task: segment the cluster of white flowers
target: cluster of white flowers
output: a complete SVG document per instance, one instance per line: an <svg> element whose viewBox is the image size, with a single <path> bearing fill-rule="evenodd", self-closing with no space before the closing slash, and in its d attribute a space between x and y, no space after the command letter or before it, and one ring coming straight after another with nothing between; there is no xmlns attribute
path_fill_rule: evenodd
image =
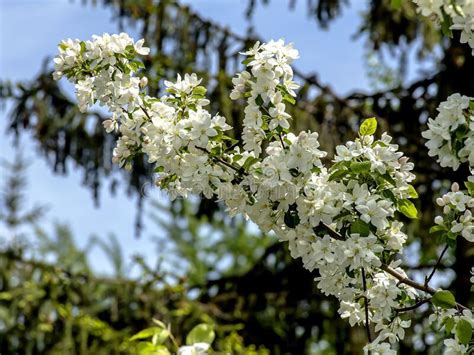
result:
<svg viewBox="0 0 474 355"><path fill-rule="evenodd" d="M55 68L54 78L58 81L63 75L70 79L74 78L79 106L82 112L98 100L101 104L106 105L115 112L119 112L123 104L136 105L141 103L139 92L140 79L134 76L137 70L141 67L139 63L133 60L137 54L144 55L149 54L149 48L143 47L144 39L135 43L125 32L119 35L113 35L93 36L91 41L72 40L62 41L59 45L59 55L54 58Z"/></svg>
<svg viewBox="0 0 474 355"><path fill-rule="evenodd" d="M473 50L474 54L474 0L414 0L413 1L418 7L418 12L425 16L433 18L439 23L443 23L451 30L457 30L461 31L460 43L468 43Z"/></svg>
<svg viewBox="0 0 474 355"><path fill-rule="evenodd" d="M147 77L139 78L136 72L143 67L142 63L135 60L136 55L147 55L150 50L142 45L145 41L141 40L136 43L125 33L111 35L95 36L89 41L73 40L69 39L59 44L59 55L54 58L55 67L54 78L58 81L63 75L75 84L76 93L79 109L84 111L96 102L108 108L112 114L112 118L103 123L108 133L120 128L121 136L114 153L115 162L124 161L139 149L140 135L139 129L142 122L137 114L132 118L128 115L142 105L143 100L139 90L147 84Z"/></svg>
<svg viewBox="0 0 474 355"><path fill-rule="evenodd" d="M398 280L380 271L381 263L391 263L391 267L404 274L394 256L401 250L406 240L406 234L401 231L403 224L396 219L397 211L413 218L417 211L408 199L417 195L410 183L415 178L411 171L413 166L391 141L391 137L383 133L381 140L374 140L372 133L338 147L333 166L329 169L324 168L310 175L296 201L296 219L300 222L292 229L290 224L279 220L273 228L281 240L289 241L289 249L293 257L300 257L308 270L319 269L318 286L324 294L335 296L342 302L339 311L343 318L348 318L351 325L363 325L366 321L363 307L366 299L369 307L369 322L373 324L379 335L372 344L370 350L390 348L385 342L394 343L404 337L404 330L411 322L403 321L396 315L395 308L403 307L402 294L408 303L417 297L416 291L410 287L398 284ZM328 225L342 236L343 240L334 239L327 234L323 224ZM365 290L362 269L367 282ZM285 216L292 211L290 207Z"/></svg>
<svg viewBox="0 0 474 355"><path fill-rule="evenodd" d="M468 162L471 167L474 167L474 113L471 108L471 102L474 102L473 98L461 95L457 93L448 97L447 101L442 102L438 108L438 116L434 119L430 118L428 124L428 130L422 132L422 136L428 140L426 145L429 149L429 155L438 157L437 161L443 167L450 167L457 171L461 163Z"/></svg>
<svg viewBox="0 0 474 355"><path fill-rule="evenodd" d="M114 36L103 35L90 42L62 42L55 78L65 75L76 84L78 98L85 109L97 100L111 110L113 118L103 123L108 131L117 130L121 133L114 154L114 161L129 168L134 154L145 153L156 168L158 186L167 190L171 197L201 194L222 200L231 214L241 213L256 223L263 232L274 231L281 241L288 241L291 256L301 259L308 270L319 270L318 285L323 293L337 297L341 301L339 313L353 325L373 324L378 337L365 348L373 353L393 354L392 345L403 338L410 322L399 317L397 309L414 304L419 295L416 290L380 268L387 267L406 278L397 256L402 250L407 237L398 218L400 214L416 219L417 211L410 199L418 196L411 183L415 177L411 172L414 167L385 133L377 141L374 137L377 126L375 118L365 120L360 127L358 138L336 148L336 155L331 167L324 166L321 160L327 154L319 149L318 134L313 132L301 132L297 135L289 132L289 119L284 102L292 102L296 85L292 80L291 61L299 56L297 51L280 40L260 45L245 53L251 73L244 71L234 79L233 99L246 98L243 149L238 147L233 139L224 133L232 128L222 116L210 114L204 107L210 102L205 98L206 91L195 74L178 77L176 82L165 82L167 94L159 99L150 97L140 91L141 87L135 68L129 68L129 63L138 63L127 53L146 54L141 41L134 44L126 35ZM123 85L136 80L135 90L125 90Z"/></svg>
<svg viewBox="0 0 474 355"><path fill-rule="evenodd" d="M240 98L246 98L247 102L243 124L243 131L242 138L245 149L259 155L261 151L262 142L276 134L280 134L287 131L290 126L289 121L291 117L286 111L285 102L294 103L295 90L300 86L293 81L292 61L299 57L298 51L290 44L286 45L282 40L260 44L258 41L251 50L241 53L249 57L244 62L250 71L239 72L233 80L234 88L230 95L231 99L236 100Z"/></svg>
<svg viewBox="0 0 474 355"><path fill-rule="evenodd" d="M460 191L459 183L453 183L452 186L451 191L440 197L436 201L439 206L443 207L443 212L444 216L437 216L435 219L436 226L432 228L432 231L437 232L441 232L449 238L454 240L460 235L470 242L474 242L474 220L473 216L474 208L474 194L472 188L467 191ZM466 187L470 187L471 182L468 182ZM473 180L474 176L469 178Z"/></svg>
<svg viewBox="0 0 474 355"><path fill-rule="evenodd" d="M444 340L445 349L444 352L445 355L463 355L468 353L468 345L463 344L462 339L458 338L463 335L459 330L459 328L466 327L474 329L474 318L471 310L465 309L461 312L454 309L445 309L436 307L434 312L429 316L428 320L432 325L436 324L439 328L444 330L447 334L453 336L453 338L447 339Z"/></svg>

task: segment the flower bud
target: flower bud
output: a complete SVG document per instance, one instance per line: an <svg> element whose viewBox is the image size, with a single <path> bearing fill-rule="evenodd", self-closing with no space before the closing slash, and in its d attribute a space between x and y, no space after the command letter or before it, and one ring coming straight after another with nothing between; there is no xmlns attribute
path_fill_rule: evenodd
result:
<svg viewBox="0 0 474 355"><path fill-rule="evenodd" d="M459 190L459 184L456 182L454 182L451 187L451 190L454 192L458 192Z"/></svg>
<svg viewBox="0 0 474 355"><path fill-rule="evenodd" d="M445 200L444 202L443 198L439 197L436 199L436 203L440 206L442 207L445 206Z"/></svg>
<svg viewBox="0 0 474 355"><path fill-rule="evenodd" d="M444 222L443 217L441 216L436 216L434 220L435 224L440 225Z"/></svg>
<svg viewBox="0 0 474 355"><path fill-rule="evenodd" d="M405 156L404 156L400 158L399 159L399 163L402 165L406 165L404 164L408 163L409 158Z"/></svg>
<svg viewBox="0 0 474 355"><path fill-rule="evenodd" d="M111 119L108 119L103 122L103 125L107 133L111 133L111 132L116 130L118 127L117 123L115 120Z"/></svg>
<svg viewBox="0 0 474 355"><path fill-rule="evenodd" d="M230 97L232 100L236 100L240 98L241 96L241 95L240 91L236 90L232 90L231 94L230 92Z"/></svg>
<svg viewBox="0 0 474 355"><path fill-rule="evenodd" d="M147 86L148 82L148 81L147 77L143 76L140 80L139 84L141 88L142 87L143 89L143 87Z"/></svg>
<svg viewBox="0 0 474 355"><path fill-rule="evenodd" d="M449 206L445 205L447 206L444 206L443 211L444 214L448 214L451 210Z"/></svg>

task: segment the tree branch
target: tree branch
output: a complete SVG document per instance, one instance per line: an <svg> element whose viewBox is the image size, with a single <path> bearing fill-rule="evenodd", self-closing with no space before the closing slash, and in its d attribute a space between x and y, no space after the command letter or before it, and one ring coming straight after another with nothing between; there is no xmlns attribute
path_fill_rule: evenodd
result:
<svg viewBox="0 0 474 355"><path fill-rule="evenodd" d="M382 264L381 269L394 277L399 280L400 283L403 283L412 287L419 290L423 291L432 295L436 293L436 289L430 287L430 286L418 283L415 281L401 274L394 269L389 266L385 264Z"/></svg>

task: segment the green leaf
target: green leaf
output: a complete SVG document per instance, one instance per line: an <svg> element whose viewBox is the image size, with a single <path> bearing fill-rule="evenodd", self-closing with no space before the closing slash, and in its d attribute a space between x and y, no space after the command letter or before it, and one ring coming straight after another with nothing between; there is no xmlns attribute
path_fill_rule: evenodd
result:
<svg viewBox="0 0 474 355"><path fill-rule="evenodd" d="M454 134L457 139L462 140L470 131L470 130L469 126L465 125L461 125L455 130Z"/></svg>
<svg viewBox="0 0 474 355"><path fill-rule="evenodd" d="M416 190L413 185L408 185L408 193L410 198L418 198L418 194Z"/></svg>
<svg viewBox="0 0 474 355"><path fill-rule="evenodd" d="M361 220L356 220L351 224L350 231L351 234L358 234L365 237L369 235L370 231L370 225L365 222Z"/></svg>
<svg viewBox="0 0 474 355"><path fill-rule="evenodd" d="M259 161L259 159L251 156L247 158L243 165L243 167L246 171L247 170L254 164Z"/></svg>
<svg viewBox="0 0 474 355"><path fill-rule="evenodd" d="M167 329L167 327L165 323L158 319L154 318L153 320L152 318L153 323L154 323L160 327L160 328Z"/></svg>
<svg viewBox="0 0 474 355"><path fill-rule="evenodd" d="M450 28L452 25L453 24L451 16L447 15L443 9L443 20L441 24L441 29L443 34L448 37L451 38L453 37L452 32L452 31Z"/></svg>
<svg viewBox="0 0 474 355"><path fill-rule="evenodd" d="M416 219L418 215L418 212L414 204L410 201L406 199L403 199L398 201L398 211L400 212L407 217L411 219Z"/></svg>
<svg viewBox="0 0 474 355"><path fill-rule="evenodd" d="M441 324L442 325L444 325L447 333L451 333L451 331L453 328L455 324L454 319L449 317L445 317Z"/></svg>
<svg viewBox="0 0 474 355"><path fill-rule="evenodd" d="M456 239L458 235L458 233L455 233L451 231L448 231L447 236L449 239L456 240Z"/></svg>
<svg viewBox="0 0 474 355"><path fill-rule="evenodd" d="M131 341L141 340L151 338L157 338L154 340L158 342L154 345L161 343L169 336L169 334L168 330L158 327L151 327L143 330L137 333L130 338L130 342Z"/></svg>
<svg viewBox="0 0 474 355"><path fill-rule="evenodd" d="M283 100L293 105L297 102L296 101L295 98L288 94L286 94L283 96Z"/></svg>
<svg viewBox="0 0 474 355"><path fill-rule="evenodd" d="M80 44L80 49L81 47L80 53L82 54L86 51L87 47L86 49L86 43L83 41L81 41Z"/></svg>
<svg viewBox="0 0 474 355"><path fill-rule="evenodd" d="M402 4L402 0L391 0L391 9L395 10L399 10L400 9Z"/></svg>
<svg viewBox="0 0 474 355"><path fill-rule="evenodd" d="M474 182L471 182L467 181L466 180L465 185L468 190L470 196L474 196Z"/></svg>
<svg viewBox="0 0 474 355"><path fill-rule="evenodd" d="M317 174L321 173L321 168L317 167L318 166L314 166L311 168L311 172L315 173L319 173Z"/></svg>
<svg viewBox="0 0 474 355"><path fill-rule="evenodd" d="M129 64L133 67L134 71L135 71L139 69L144 69L145 67L144 63L140 61L136 60L133 60L132 62L131 60Z"/></svg>
<svg viewBox="0 0 474 355"><path fill-rule="evenodd" d="M243 65L247 65L252 61L254 60L254 57L251 56L245 59L241 62Z"/></svg>
<svg viewBox="0 0 474 355"><path fill-rule="evenodd" d="M445 232L446 230L446 228L444 226L436 225L434 226L433 226L429 229L429 233L432 234L433 234L441 232Z"/></svg>
<svg viewBox="0 0 474 355"><path fill-rule="evenodd" d="M359 129L359 133L361 136L372 135L376 132L377 126L377 121L375 117L370 117L372 118L365 119L362 123Z"/></svg>
<svg viewBox="0 0 474 355"><path fill-rule="evenodd" d="M396 204L397 203L397 199L393 192L389 189L382 191L382 195L388 199L389 199L394 203Z"/></svg>
<svg viewBox="0 0 474 355"><path fill-rule="evenodd" d="M160 345L155 348L155 353L152 354L154 355L169 355L170 353L168 349L164 345Z"/></svg>
<svg viewBox="0 0 474 355"><path fill-rule="evenodd" d="M460 342L460 343L464 344L468 344L470 341L472 337L473 330L471 325L468 321L464 319L460 319L456 325L456 335Z"/></svg>
<svg viewBox="0 0 474 355"><path fill-rule="evenodd" d="M193 95L200 96L205 96L207 89L203 86L198 86L193 89Z"/></svg>
<svg viewBox="0 0 474 355"><path fill-rule="evenodd" d="M163 345L154 346L153 344L146 342L140 342L137 348L137 353L140 355L169 355L170 353L167 348Z"/></svg>
<svg viewBox="0 0 474 355"><path fill-rule="evenodd" d="M153 335L152 340L153 345L157 346L165 342L167 338L168 338L170 334L168 330L166 329L158 328L157 332Z"/></svg>
<svg viewBox="0 0 474 355"><path fill-rule="evenodd" d="M434 294L432 298L432 302L435 306L447 309L455 307L456 303L455 299L453 295L450 291L446 290L439 290Z"/></svg>
<svg viewBox="0 0 474 355"><path fill-rule="evenodd" d="M215 147L211 149L210 154L211 152L210 156L216 157L214 156L220 156L222 152L222 146L218 145L216 146Z"/></svg>
<svg viewBox="0 0 474 355"><path fill-rule="evenodd" d="M329 181L333 181L338 180L346 175L349 171L344 168L345 169L338 169L332 172L328 179Z"/></svg>
<svg viewBox="0 0 474 355"><path fill-rule="evenodd" d="M352 172L357 173L357 174L370 172L371 168L371 163L368 161L365 161L361 162L352 162L350 165L350 170L352 170Z"/></svg>
<svg viewBox="0 0 474 355"><path fill-rule="evenodd" d="M391 185L396 186L396 181L389 175L391 174L385 173L387 174L380 175L383 179L391 184Z"/></svg>
<svg viewBox="0 0 474 355"><path fill-rule="evenodd" d="M201 342L204 343L211 344L215 337L215 333L212 325L206 324L199 324L193 328L187 336L186 339L186 345L190 345Z"/></svg>
<svg viewBox="0 0 474 355"><path fill-rule="evenodd" d="M243 156L239 154L237 154L232 157L232 161L235 162L240 161L238 160L242 159Z"/></svg>

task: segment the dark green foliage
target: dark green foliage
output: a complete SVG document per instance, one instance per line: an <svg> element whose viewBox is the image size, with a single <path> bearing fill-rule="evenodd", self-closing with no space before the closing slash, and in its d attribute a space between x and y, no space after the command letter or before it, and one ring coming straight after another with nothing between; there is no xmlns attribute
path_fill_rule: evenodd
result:
<svg viewBox="0 0 474 355"><path fill-rule="evenodd" d="M214 302L203 303L189 296L193 286L188 280L185 268L181 267L179 275L163 270L160 262L155 267L151 267L138 257L129 268L135 270L136 277L131 277L129 270L125 270L121 247L113 236L107 243L96 237L92 238L83 250L78 248L67 226L60 224L55 225L52 236L43 229L39 212L25 212L21 201L25 200L25 164L19 157L14 164L8 164L10 171L0 200L4 214L0 221L8 228L0 236L3 245L0 251L0 352L7 354L137 354L136 343L128 341L132 335L152 324L154 318L172 325L173 332L178 335L178 343L185 344L185 335L199 322L216 323L215 328L219 335L214 348L224 351L239 349L250 350L257 347L246 348L241 337L236 331L244 327L239 319L228 319L224 324L219 320L222 313ZM91 268L89 253L96 245L104 250L115 269L115 276L99 276ZM183 250L182 255L187 256L181 244L177 240L178 250ZM203 248L195 246L194 253L203 252ZM189 227L189 233L197 235L197 230ZM226 268L227 272L236 269L235 265ZM262 244L266 239L255 239ZM170 233L175 226L170 226Z"/></svg>

